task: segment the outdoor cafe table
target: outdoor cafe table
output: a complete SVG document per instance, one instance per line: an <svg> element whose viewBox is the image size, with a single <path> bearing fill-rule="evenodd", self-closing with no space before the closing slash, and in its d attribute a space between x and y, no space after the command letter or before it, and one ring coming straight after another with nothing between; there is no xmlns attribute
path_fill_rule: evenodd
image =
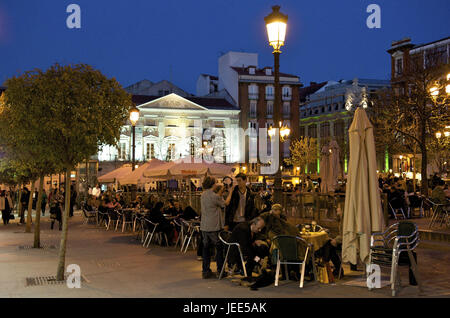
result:
<svg viewBox="0 0 450 318"><path fill-rule="evenodd" d="M304 239L309 243L311 243L314 249L313 253L315 251L316 251L322 247L329 239L328 233L324 231L319 231L321 232L300 232L300 237Z"/></svg>

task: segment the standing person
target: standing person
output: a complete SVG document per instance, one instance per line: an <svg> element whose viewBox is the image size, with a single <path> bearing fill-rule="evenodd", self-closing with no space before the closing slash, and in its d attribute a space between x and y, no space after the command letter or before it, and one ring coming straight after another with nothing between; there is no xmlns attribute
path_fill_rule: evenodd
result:
<svg viewBox="0 0 450 318"><path fill-rule="evenodd" d="M10 216L12 208L13 207L11 198L8 193L4 190L0 192L0 209L2 213L3 224L5 225L9 224Z"/></svg>
<svg viewBox="0 0 450 318"><path fill-rule="evenodd" d="M41 206L42 216L46 215L45 214L46 207L48 198L46 192L44 188L42 192L42 197Z"/></svg>
<svg viewBox="0 0 450 318"><path fill-rule="evenodd" d="M228 197L226 201L227 208L226 209L226 225L231 232L237 224L244 222L249 221L253 219L258 215L257 211L255 207L255 197L250 188L246 184L247 177L244 173L239 173L236 177L237 185L234 186Z"/></svg>
<svg viewBox="0 0 450 318"><path fill-rule="evenodd" d="M223 246L219 238L219 233L224 227L225 223L223 209L225 206L225 202L222 196L223 188L217 193L213 192L213 188L216 183L215 177L206 176L202 184L203 192L201 195L201 222L200 229L202 234L203 248L202 255L203 259L202 270L202 278L205 279L211 278L214 276L210 268L211 256L211 247L215 247L216 251L216 257L217 273L220 272L224 262L223 251Z"/></svg>
<svg viewBox="0 0 450 318"><path fill-rule="evenodd" d="M72 217L73 217L73 213L75 202L76 204L77 193L74 185L71 186L70 201L70 207L69 216Z"/></svg>
<svg viewBox="0 0 450 318"><path fill-rule="evenodd" d="M20 215L20 219L19 223L21 224L25 224L25 211L28 207L29 198L30 196L30 192L27 187L24 187L22 191L21 199L20 200L22 205L21 208Z"/></svg>
<svg viewBox="0 0 450 318"><path fill-rule="evenodd" d="M51 228L53 231L55 220L58 220L59 224L59 229L61 232L62 228L62 210L61 206L64 198L59 192L58 189L55 188L51 196L49 204L50 208Z"/></svg>
<svg viewBox="0 0 450 318"><path fill-rule="evenodd" d="M36 188L35 189L35 190L33 194L32 207L33 210L36 210L36 205L38 198L38 192Z"/></svg>

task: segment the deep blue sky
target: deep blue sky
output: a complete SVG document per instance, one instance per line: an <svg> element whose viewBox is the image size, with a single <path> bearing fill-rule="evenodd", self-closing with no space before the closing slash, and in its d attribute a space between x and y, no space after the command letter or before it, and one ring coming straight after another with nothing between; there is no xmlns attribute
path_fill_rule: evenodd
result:
<svg viewBox="0 0 450 318"><path fill-rule="evenodd" d="M450 0L444 0L275 0L69 0L0 0L0 84L10 76L36 67L45 69L54 63L89 63L110 77L114 77L126 86L142 79L148 79L155 82L164 79L172 80L175 84L194 94L197 77L201 73L217 74L217 60L221 53L232 50L259 53L259 67L273 65L272 51L266 42L264 16L271 12L271 5L281 4L281 11L289 15L288 34L281 58L281 71L298 75L303 82L348 79L355 77L389 79L390 59L386 52L392 41L408 36L417 44L433 41L450 35ZM72 3L80 4L82 12L82 28L78 30L66 28L66 7ZM366 25L366 8L371 2L381 6L381 29L368 29Z"/></svg>

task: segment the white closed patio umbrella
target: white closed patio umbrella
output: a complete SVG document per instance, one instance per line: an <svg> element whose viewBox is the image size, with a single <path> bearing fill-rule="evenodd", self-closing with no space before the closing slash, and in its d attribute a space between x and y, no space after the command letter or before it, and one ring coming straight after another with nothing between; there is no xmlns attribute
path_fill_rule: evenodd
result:
<svg viewBox="0 0 450 318"><path fill-rule="evenodd" d="M328 180L330 172L329 148L328 145L324 145L321 150L321 157L319 165L320 169L320 176L321 180L320 191L323 193L330 191L329 188L327 180Z"/></svg>
<svg viewBox="0 0 450 318"><path fill-rule="evenodd" d="M328 149L329 147L329 166L330 172L327 177L327 181L328 191L335 191L336 188L338 184L338 179L341 173L341 168L339 160L340 156L340 150L338 145L336 141L332 140L329 144Z"/></svg>
<svg viewBox="0 0 450 318"><path fill-rule="evenodd" d="M343 224L343 239L342 254L343 262L349 262L353 264L357 264L357 256L359 251L359 256L362 262L367 264L369 259L371 233L382 231L384 228L383 216L378 186L375 148L373 131L373 127L368 118L366 113L363 108L358 107L355 112L353 121L349 129L349 136L350 156L349 160Z"/></svg>

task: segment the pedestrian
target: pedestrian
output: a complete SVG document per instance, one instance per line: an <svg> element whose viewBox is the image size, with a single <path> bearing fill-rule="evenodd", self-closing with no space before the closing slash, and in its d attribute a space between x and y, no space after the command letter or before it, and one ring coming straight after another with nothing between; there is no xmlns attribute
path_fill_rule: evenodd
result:
<svg viewBox="0 0 450 318"><path fill-rule="evenodd" d="M56 220L59 222L59 229L61 232L62 228L62 207L61 207L63 200L63 196L59 193L58 189L54 189L53 194L52 192L51 198L49 204L50 208L51 228L53 231L54 224Z"/></svg>
<svg viewBox="0 0 450 318"><path fill-rule="evenodd" d="M2 190L0 194L0 209L2 213L3 224L5 225L9 224L10 218L11 220L11 215L12 207L13 207L11 198L9 194L4 190Z"/></svg>
<svg viewBox="0 0 450 318"><path fill-rule="evenodd" d="M77 193L74 186L72 184L71 188L70 199L70 205L69 216L72 217L73 217L73 213L75 202L76 204Z"/></svg>
<svg viewBox="0 0 450 318"><path fill-rule="evenodd" d="M202 184L203 192L201 196L201 220L200 229L202 234L203 248L202 255L203 259L202 268L202 278L205 279L215 277L210 268L211 256L211 247L216 248L216 258L217 274L221 271L224 262L223 251L223 246L219 238L220 231L223 230L225 222L223 209L225 206L225 202L222 196L223 188L217 193L213 192L213 188L216 183L216 179L207 175Z"/></svg>
<svg viewBox="0 0 450 318"><path fill-rule="evenodd" d="M48 199L45 189L43 189L42 193L41 204L41 208L42 216L46 215L45 214L46 207L47 203L47 199Z"/></svg>
<svg viewBox="0 0 450 318"><path fill-rule="evenodd" d="M32 208L34 210L36 210L36 206L38 197L38 192L36 188L35 191L33 193Z"/></svg>
<svg viewBox="0 0 450 318"><path fill-rule="evenodd" d="M22 194L20 199L22 206L21 205L20 215L20 219L19 223L21 224L25 224L25 210L27 209L29 201L30 193L30 192L27 187L24 187L22 191Z"/></svg>
<svg viewBox="0 0 450 318"><path fill-rule="evenodd" d="M230 192L230 193L226 201L227 208L226 209L226 222L227 230L232 231L237 224L244 222L249 221L255 218L259 214L255 206L255 196L252 192L250 188L246 184L247 177L244 173L239 173L236 177L236 181L237 183Z"/></svg>

